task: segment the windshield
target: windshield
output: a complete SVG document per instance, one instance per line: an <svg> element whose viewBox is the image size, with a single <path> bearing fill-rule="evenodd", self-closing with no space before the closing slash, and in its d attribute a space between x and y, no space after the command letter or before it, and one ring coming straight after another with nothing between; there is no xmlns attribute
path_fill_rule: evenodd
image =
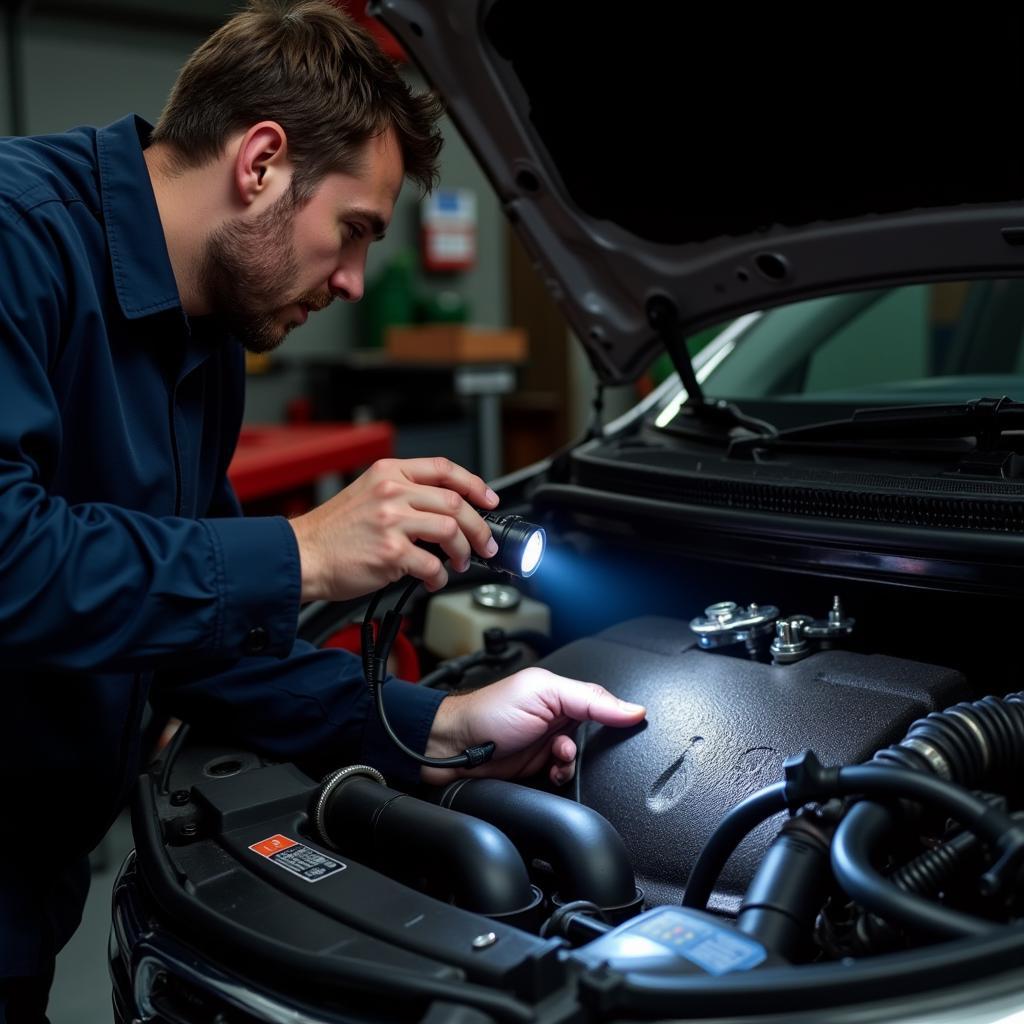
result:
<svg viewBox="0 0 1024 1024"><path fill-rule="evenodd" d="M887 405L965 401L985 396L1024 399L1024 279L933 283L833 296L791 304L763 314L736 339L735 347L707 376L703 386L707 397L747 402L761 400L784 407L793 403L836 404L839 410L850 405Z"/></svg>

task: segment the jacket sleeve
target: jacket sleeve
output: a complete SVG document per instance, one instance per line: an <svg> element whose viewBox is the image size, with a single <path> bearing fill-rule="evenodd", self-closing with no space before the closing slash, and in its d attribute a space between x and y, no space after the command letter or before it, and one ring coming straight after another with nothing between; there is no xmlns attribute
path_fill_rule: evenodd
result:
<svg viewBox="0 0 1024 1024"><path fill-rule="evenodd" d="M298 760L324 772L343 764L362 762L378 769L391 784L413 784L419 779L419 766L394 747L380 725L358 657L338 649L317 649L300 639L285 658L250 657L216 668L182 670L158 674L151 699L156 710L194 723L277 760ZM443 694L392 678L384 685L383 696L389 723L408 746L422 753ZM242 511L226 474L222 474L207 511L210 516L242 516Z"/></svg>
<svg viewBox="0 0 1024 1024"><path fill-rule="evenodd" d="M275 759L309 761L323 771L343 764L367 763L381 771L390 783L414 783L419 777L419 766L393 746L381 727L356 655L336 649L317 649L299 639L286 659L249 657L209 674L185 671L161 673L150 699L159 712L187 720ZM442 693L391 678L382 688L389 723L411 749L423 752Z"/></svg>
<svg viewBox="0 0 1024 1024"><path fill-rule="evenodd" d="M31 217L0 202L0 402L0 644L5 668L146 670L165 663L235 658L255 649L271 655L286 655L294 641L300 593L298 552L293 533L284 518L224 519L157 518L109 503L71 504L47 489L57 465L64 426L48 375L69 329L70 296L59 207L32 211Z"/></svg>

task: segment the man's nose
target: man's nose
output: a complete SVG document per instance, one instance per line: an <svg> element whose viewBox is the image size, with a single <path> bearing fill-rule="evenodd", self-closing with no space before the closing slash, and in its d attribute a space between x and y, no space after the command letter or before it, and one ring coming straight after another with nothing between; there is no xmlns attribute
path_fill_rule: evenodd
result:
<svg viewBox="0 0 1024 1024"><path fill-rule="evenodd" d="M349 302L356 302L362 298L364 290L364 265L362 260L348 264L340 265L331 276L329 283L332 294L336 297Z"/></svg>

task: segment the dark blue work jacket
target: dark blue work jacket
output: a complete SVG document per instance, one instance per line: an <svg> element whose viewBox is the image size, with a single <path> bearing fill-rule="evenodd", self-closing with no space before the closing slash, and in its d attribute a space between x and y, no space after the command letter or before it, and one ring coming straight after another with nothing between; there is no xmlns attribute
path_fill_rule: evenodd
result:
<svg viewBox="0 0 1024 1024"><path fill-rule="evenodd" d="M187 318L181 306L143 153L150 127L130 116L104 129L81 128L48 137L0 139L0 793L0 977L39 974L78 922L86 888L85 857L115 817L139 768L138 732L147 696L173 714L208 725L273 757L372 762L392 780L415 777L416 767L392 750L375 720L355 657L340 651L320 651L295 640L301 570L293 532L283 517L243 518L225 474L241 426L244 392L243 351L207 321ZM410 744L422 750L441 694L394 682L385 689L395 726Z"/></svg>

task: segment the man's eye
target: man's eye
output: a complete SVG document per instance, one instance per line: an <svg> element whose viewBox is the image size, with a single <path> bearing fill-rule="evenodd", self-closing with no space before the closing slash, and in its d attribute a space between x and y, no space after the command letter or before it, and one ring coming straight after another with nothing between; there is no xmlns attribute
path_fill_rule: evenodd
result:
<svg viewBox="0 0 1024 1024"><path fill-rule="evenodd" d="M361 239L364 235L364 231L361 225L354 223L350 223L348 226L350 239L355 240Z"/></svg>

